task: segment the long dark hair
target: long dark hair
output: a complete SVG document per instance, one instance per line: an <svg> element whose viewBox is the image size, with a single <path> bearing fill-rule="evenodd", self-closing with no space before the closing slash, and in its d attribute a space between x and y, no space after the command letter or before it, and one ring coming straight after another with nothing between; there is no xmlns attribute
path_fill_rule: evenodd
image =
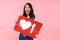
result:
<svg viewBox="0 0 60 40"><path fill-rule="evenodd" d="M29 14L30 18L34 20L35 18L34 11L31 4L30 3L26 3L24 7L23 16L27 17L27 15L25 11L25 6L28 5L29 6L31 10Z"/></svg>

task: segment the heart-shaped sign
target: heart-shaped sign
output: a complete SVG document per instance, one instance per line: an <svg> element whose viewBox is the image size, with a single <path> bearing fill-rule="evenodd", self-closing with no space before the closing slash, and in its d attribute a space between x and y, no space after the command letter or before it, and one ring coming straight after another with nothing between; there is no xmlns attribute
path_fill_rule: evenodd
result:
<svg viewBox="0 0 60 40"><path fill-rule="evenodd" d="M23 30L24 30L28 29L31 25L31 22L29 21L27 21L23 19L21 20L20 21L20 25Z"/></svg>
<svg viewBox="0 0 60 40"><path fill-rule="evenodd" d="M38 34L41 28L42 24L39 22L33 20L24 16L19 16L17 22L18 25L14 27L14 31L15 30L22 33L24 36L30 36L34 38L36 38L36 36L34 35Z"/></svg>

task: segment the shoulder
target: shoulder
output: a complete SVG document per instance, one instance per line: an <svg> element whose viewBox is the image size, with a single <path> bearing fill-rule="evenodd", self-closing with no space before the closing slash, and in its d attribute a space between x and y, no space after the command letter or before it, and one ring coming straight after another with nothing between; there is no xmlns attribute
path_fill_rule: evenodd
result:
<svg viewBox="0 0 60 40"><path fill-rule="evenodd" d="M37 18L33 19L36 20L36 19Z"/></svg>

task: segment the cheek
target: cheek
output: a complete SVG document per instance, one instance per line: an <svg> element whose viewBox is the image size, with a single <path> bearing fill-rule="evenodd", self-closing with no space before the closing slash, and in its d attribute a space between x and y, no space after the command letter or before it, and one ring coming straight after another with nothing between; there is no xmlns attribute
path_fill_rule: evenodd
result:
<svg viewBox="0 0 60 40"><path fill-rule="evenodd" d="M29 8L28 7L27 12L29 12L30 14L31 9Z"/></svg>
<svg viewBox="0 0 60 40"><path fill-rule="evenodd" d="M31 11L30 7L29 9L29 13Z"/></svg>
<svg viewBox="0 0 60 40"><path fill-rule="evenodd" d="M25 12L30 12L32 10L29 8L25 8Z"/></svg>

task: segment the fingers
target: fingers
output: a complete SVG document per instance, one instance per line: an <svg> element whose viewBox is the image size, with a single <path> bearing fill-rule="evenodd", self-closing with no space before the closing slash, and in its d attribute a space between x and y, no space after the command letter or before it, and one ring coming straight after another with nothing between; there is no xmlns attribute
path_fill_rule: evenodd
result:
<svg viewBox="0 0 60 40"><path fill-rule="evenodd" d="M17 22L15 20L15 26L18 26Z"/></svg>
<svg viewBox="0 0 60 40"><path fill-rule="evenodd" d="M40 34L36 34L36 37L40 36L38 35Z"/></svg>

